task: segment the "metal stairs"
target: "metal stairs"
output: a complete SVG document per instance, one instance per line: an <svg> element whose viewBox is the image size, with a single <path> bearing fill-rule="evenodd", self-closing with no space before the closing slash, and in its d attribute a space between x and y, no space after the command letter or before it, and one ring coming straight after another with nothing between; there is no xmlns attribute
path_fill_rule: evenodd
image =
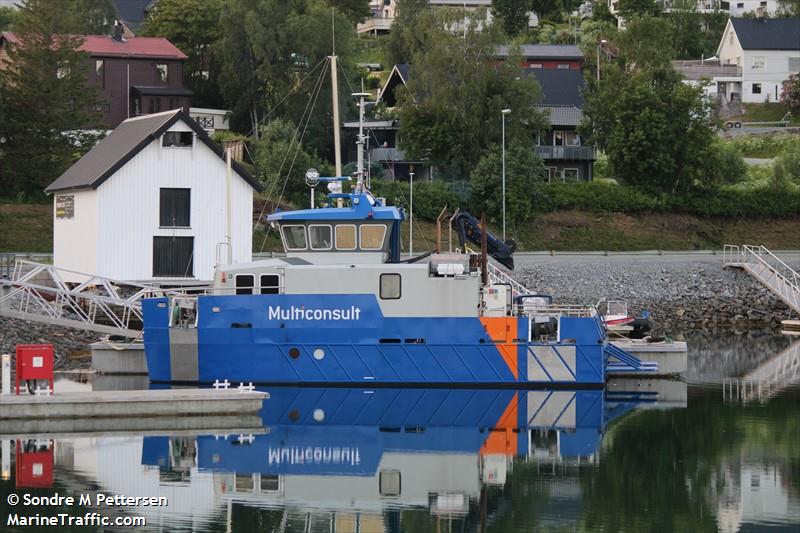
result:
<svg viewBox="0 0 800 533"><path fill-rule="evenodd" d="M742 268L759 281L797 313L800 314L800 274L764 246L752 245L725 245L723 255L725 266Z"/></svg>
<svg viewBox="0 0 800 533"><path fill-rule="evenodd" d="M512 292L512 296L515 298L521 295L529 295L536 294L514 279L513 277L503 270L489 262L488 264L488 273L490 282L494 284L506 284L511 286Z"/></svg>
<svg viewBox="0 0 800 533"><path fill-rule="evenodd" d="M658 363L652 362L644 362L613 344L607 343L604 348L604 352L609 359L613 358L618 361L613 361L607 360L606 365L606 372L629 372L633 373L640 372L657 372L659 368Z"/></svg>
<svg viewBox="0 0 800 533"><path fill-rule="evenodd" d="M98 332L108 334L135 337L141 335L142 319L141 301L146 298L164 296L173 292L161 288L120 281L27 261L17 261L10 279L0 279L0 316ZM75 278L76 274L83 280L79 283L66 283L64 277Z"/></svg>

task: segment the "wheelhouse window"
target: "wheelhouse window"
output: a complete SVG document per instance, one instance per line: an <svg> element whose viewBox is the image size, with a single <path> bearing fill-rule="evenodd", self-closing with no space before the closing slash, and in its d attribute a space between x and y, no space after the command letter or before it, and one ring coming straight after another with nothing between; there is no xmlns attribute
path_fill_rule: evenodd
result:
<svg viewBox="0 0 800 533"><path fill-rule="evenodd" d="M380 274L380 299L400 299L401 295L401 278L400 274L394 273L389 274Z"/></svg>
<svg viewBox="0 0 800 533"><path fill-rule="evenodd" d="M190 218L191 190L187 188L160 188L160 195L159 227L190 227Z"/></svg>
<svg viewBox="0 0 800 533"><path fill-rule="evenodd" d="M335 231L335 243L337 250L356 250L356 226L348 224L341 224L336 226Z"/></svg>
<svg viewBox="0 0 800 533"><path fill-rule="evenodd" d="M190 131L168 131L163 134L162 139L162 147L192 147L193 145L194 134Z"/></svg>
<svg viewBox="0 0 800 533"><path fill-rule="evenodd" d="M250 274L241 274L235 276L235 293L238 295L248 294L252 294L254 286L254 275Z"/></svg>
<svg viewBox="0 0 800 533"><path fill-rule="evenodd" d="M332 229L330 225L309 225L309 236L310 246L312 250L328 250L332 249Z"/></svg>
<svg viewBox="0 0 800 533"><path fill-rule="evenodd" d="M260 294L279 294L279 275L275 274L270 274L268 275L260 275Z"/></svg>
<svg viewBox="0 0 800 533"><path fill-rule="evenodd" d="M306 241L305 226L301 225L286 225L281 228L285 246L287 250L305 250L307 247Z"/></svg>
<svg viewBox="0 0 800 533"><path fill-rule="evenodd" d="M384 225L366 224L359 227L361 248L365 250L378 250L382 249L386 231L386 227Z"/></svg>

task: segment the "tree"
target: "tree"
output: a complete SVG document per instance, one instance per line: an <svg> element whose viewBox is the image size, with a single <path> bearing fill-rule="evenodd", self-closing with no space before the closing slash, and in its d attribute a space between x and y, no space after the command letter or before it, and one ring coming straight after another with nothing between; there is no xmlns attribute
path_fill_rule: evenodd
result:
<svg viewBox="0 0 800 533"><path fill-rule="evenodd" d="M260 138L252 143L253 163L257 170L257 176L266 187L265 192L268 198L277 204L289 201L302 206L308 205L309 191L304 180L306 170L313 167L317 169L321 175L333 175L333 170L329 164L323 162L313 150L303 145L301 131L291 121L276 119L262 127Z"/></svg>
<svg viewBox="0 0 800 533"><path fill-rule="evenodd" d="M685 85L678 74L669 67L660 67L650 70L627 72L616 66L610 65L606 68L603 81L588 95L586 113L591 117L593 136L598 146L607 152L613 175L622 182L653 192L680 192L708 185L717 180L717 154L714 150L715 130L710 111L710 104L704 96L702 87Z"/></svg>
<svg viewBox="0 0 800 533"><path fill-rule="evenodd" d="M500 21L506 34L512 38L525 31L528 27L529 12L532 10L532 0L493 0L491 10L494 17Z"/></svg>
<svg viewBox="0 0 800 533"><path fill-rule="evenodd" d="M7 7L0 7L0 32L5 31L12 30L13 26L18 14L17 10Z"/></svg>
<svg viewBox="0 0 800 533"><path fill-rule="evenodd" d="M619 58L625 65L629 72L663 68L669 67L671 61L675 56L674 44L672 40L672 28L665 19L649 16L643 16L629 22L625 31L619 32L616 41L619 51Z"/></svg>
<svg viewBox="0 0 800 533"><path fill-rule="evenodd" d="M88 84L86 70L88 63L87 55L76 50L82 42L80 37L61 34L60 10L63 6L59 0L29 0L21 6L15 30L20 43L8 49L8 67L0 71L0 132L2 159L0 173L0 189L3 195L26 194L40 194L43 188L62 173L80 154L95 136L85 130L99 127L100 116L95 110L100 98L96 89Z"/></svg>
<svg viewBox="0 0 800 533"><path fill-rule="evenodd" d="M413 55L421 49L425 48L430 41L431 28L421 24L432 21L430 17L424 16L429 9L427 0L397 0L395 20L391 31L386 40L386 55L391 64L400 64L409 63Z"/></svg>
<svg viewBox="0 0 800 533"><path fill-rule="evenodd" d="M789 17L800 17L800 0L779 0L780 9L779 14L780 16Z"/></svg>
<svg viewBox="0 0 800 533"><path fill-rule="evenodd" d="M61 27L60 32L81 35L108 35L112 25L117 16L115 7L112 0L67 0L61 3L59 12L62 16L60 23Z"/></svg>
<svg viewBox="0 0 800 533"><path fill-rule="evenodd" d="M371 12L369 4L369 0L327 0L330 6L335 8L352 22L355 23L363 22L366 18L370 16Z"/></svg>
<svg viewBox="0 0 800 533"><path fill-rule="evenodd" d="M333 159L331 120L330 75L324 73L332 47L331 11L328 3L321 0L239 0L224 3L220 23L223 36L217 47L221 64L220 88L227 107L232 109L231 128L250 134L259 135L259 126L268 117L285 117L296 123L308 124L307 141L318 153ZM340 106L350 103L348 82L353 87L358 80L347 78L357 73L352 63L355 34L353 24L337 11L335 15L336 49L340 65ZM308 105L314 101L313 109Z"/></svg>
<svg viewBox="0 0 800 533"><path fill-rule="evenodd" d="M544 128L544 119L537 109L540 91L534 79L524 76L519 67L521 57L513 55L499 64L491 60L502 36L490 27L478 31L483 15L456 11L447 13L430 10L422 16L429 19L422 24L434 29L428 47L415 52L411 59L414 69L409 85L410 92L401 96L400 131L404 152L414 158L428 158L444 175L463 180L470 174L485 148L500 140L501 110L509 107L512 111L506 122L507 134L512 137L532 139L534 134ZM466 21L467 30L456 35L448 29Z"/></svg>
<svg viewBox="0 0 800 533"><path fill-rule="evenodd" d="M592 9L592 20L612 23L616 26L617 21L616 17L612 14L609 7L607 2L602 0L594 2Z"/></svg>
<svg viewBox="0 0 800 533"><path fill-rule="evenodd" d="M142 35L166 37L188 56L183 68L185 84L194 92L193 104L199 107L220 107L224 104L218 88L219 63L215 54L215 45L221 37L220 20L223 0L160 0L150 11L144 25Z"/></svg>
<svg viewBox="0 0 800 533"><path fill-rule="evenodd" d="M532 148L532 143L516 140L507 144L506 151L506 222L513 229L517 223L530 219L533 209L533 192L537 186L542 183L546 174L544 164ZM485 213L489 222L498 225L502 220L502 145L494 144L482 156L470 176L470 191L471 207L475 213Z"/></svg>
<svg viewBox="0 0 800 533"><path fill-rule="evenodd" d="M661 10L655 0L620 0L618 7L618 13L628 21L629 21L642 16L655 16L660 14Z"/></svg>
<svg viewBox="0 0 800 533"><path fill-rule="evenodd" d="M787 80L784 81L782 85L781 101L785 104L788 110L796 117L800 117L800 74L796 73L790 75Z"/></svg>

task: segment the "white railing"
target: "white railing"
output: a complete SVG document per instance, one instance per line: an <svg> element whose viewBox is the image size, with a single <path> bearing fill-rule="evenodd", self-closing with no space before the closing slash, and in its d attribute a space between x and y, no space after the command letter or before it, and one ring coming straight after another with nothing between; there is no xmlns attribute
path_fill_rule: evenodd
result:
<svg viewBox="0 0 800 533"><path fill-rule="evenodd" d="M800 274L789 265L764 246L756 245L744 245L740 247L735 245L725 245L723 251L723 259L726 265L743 267L783 300L798 313L800 313Z"/></svg>
<svg viewBox="0 0 800 533"><path fill-rule="evenodd" d="M490 263L488 263L488 272L490 281L494 284L507 284L511 286L513 296L518 296L526 294L534 294L529 289L517 281L506 272Z"/></svg>
<svg viewBox="0 0 800 533"><path fill-rule="evenodd" d="M143 319L141 305L143 299L180 293L175 291L107 278L32 262L20 260L16 262L11 279L0 282L0 315L16 318L106 333L135 336L140 333ZM64 278L80 280L72 283L66 282Z"/></svg>
<svg viewBox="0 0 800 533"><path fill-rule="evenodd" d="M588 305L557 305L553 304L547 305L542 305L529 304L516 307L520 310L520 314L524 314L528 316L542 316L559 317L563 316L572 317L593 317L597 315L597 310L594 306Z"/></svg>

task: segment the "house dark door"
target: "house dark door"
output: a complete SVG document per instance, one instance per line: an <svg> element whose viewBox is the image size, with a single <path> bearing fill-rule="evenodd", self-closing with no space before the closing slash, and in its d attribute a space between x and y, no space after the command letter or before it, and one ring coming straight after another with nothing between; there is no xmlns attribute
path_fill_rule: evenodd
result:
<svg viewBox="0 0 800 533"><path fill-rule="evenodd" d="M153 238L153 277L193 277L193 253L194 237L159 237L157 236Z"/></svg>

